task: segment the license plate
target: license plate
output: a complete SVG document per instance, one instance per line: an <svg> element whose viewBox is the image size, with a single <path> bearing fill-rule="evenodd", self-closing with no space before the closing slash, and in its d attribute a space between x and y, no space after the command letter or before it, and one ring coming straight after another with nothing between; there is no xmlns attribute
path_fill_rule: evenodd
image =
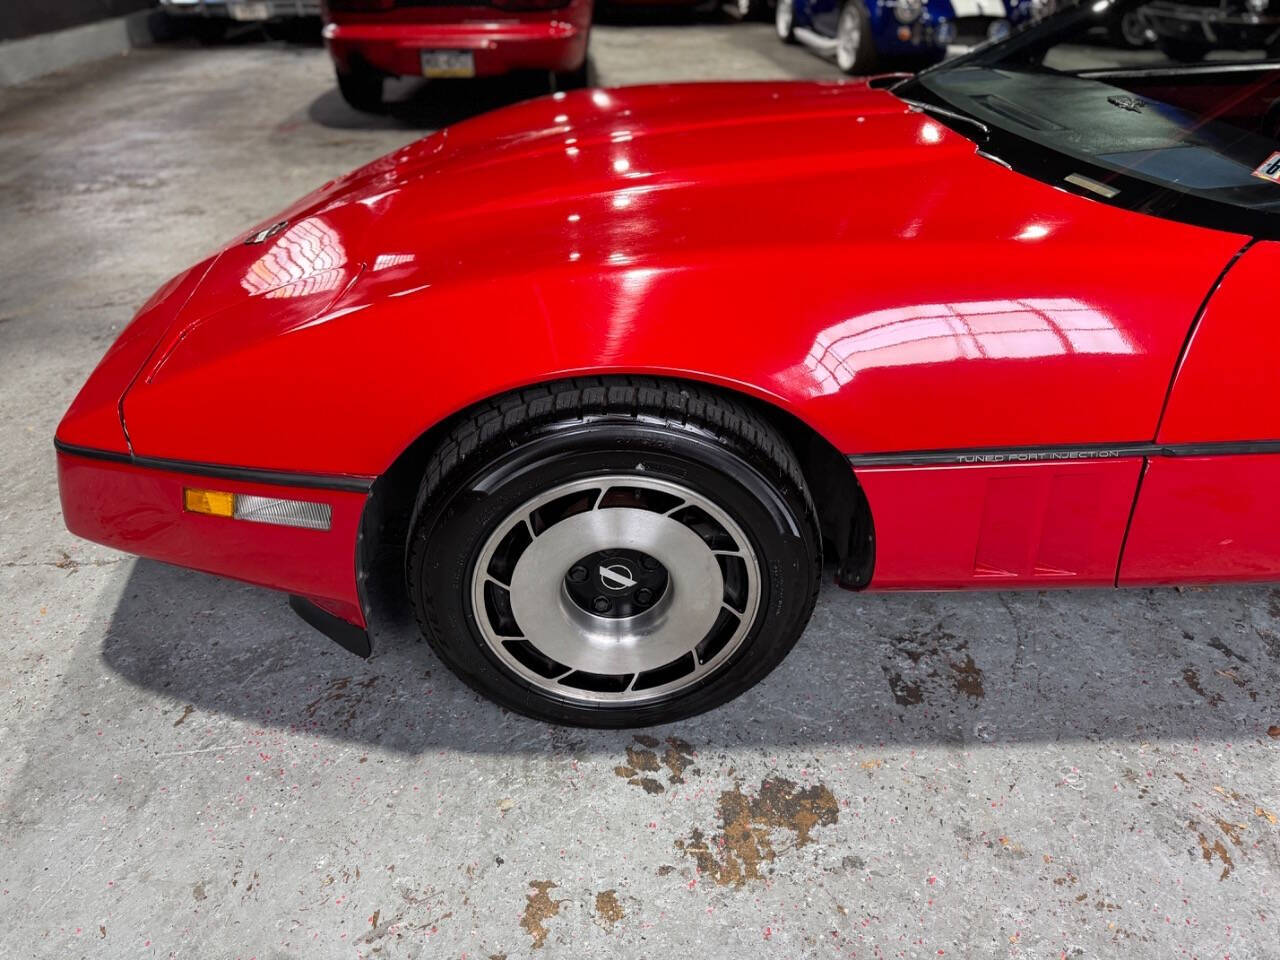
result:
<svg viewBox="0 0 1280 960"><path fill-rule="evenodd" d="M469 51L437 50L424 50L420 52L422 76L432 78L445 78L474 77L475 71L473 53Z"/></svg>
<svg viewBox="0 0 1280 960"><path fill-rule="evenodd" d="M233 3L228 6L228 12L232 20L241 21L259 21L269 19L270 13L268 4L264 2L252 2L250 3Z"/></svg>

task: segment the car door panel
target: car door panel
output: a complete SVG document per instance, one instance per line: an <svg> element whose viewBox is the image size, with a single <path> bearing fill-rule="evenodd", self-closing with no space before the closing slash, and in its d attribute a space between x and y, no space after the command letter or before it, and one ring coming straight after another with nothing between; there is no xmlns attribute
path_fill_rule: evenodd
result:
<svg viewBox="0 0 1280 960"><path fill-rule="evenodd" d="M1248 248L1227 272L1208 303L1192 335L1161 422L1157 442L1164 444L1186 444L1280 439L1280 314L1278 292L1280 285L1280 242L1259 242Z"/></svg>
<svg viewBox="0 0 1280 960"><path fill-rule="evenodd" d="M1280 243L1260 241L1243 252L1218 285L1193 332L1170 393L1157 438L1158 453L1151 458L1141 486L1118 580L1120 584L1280 579L1280 510L1276 509L1280 485L1280 394L1276 374L1280 361L1280 317L1275 305L1276 278L1280 276Z"/></svg>
<svg viewBox="0 0 1280 960"><path fill-rule="evenodd" d="M1270 580L1280 578L1280 512L1277 508L1277 493L1280 489L1280 454L1171 458L1153 458L1145 475L1125 549L1119 582L1121 586L1191 582Z"/></svg>

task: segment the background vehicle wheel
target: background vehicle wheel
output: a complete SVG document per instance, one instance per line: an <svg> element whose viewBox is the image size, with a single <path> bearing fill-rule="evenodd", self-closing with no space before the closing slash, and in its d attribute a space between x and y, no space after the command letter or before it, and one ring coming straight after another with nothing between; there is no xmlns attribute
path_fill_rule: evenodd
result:
<svg viewBox="0 0 1280 960"><path fill-rule="evenodd" d="M774 19L776 33L783 42L790 43L795 43L794 30L794 0L777 0Z"/></svg>
<svg viewBox="0 0 1280 960"><path fill-rule="evenodd" d="M740 694L768 674L794 645L812 611L819 582L820 546L814 510L795 456L775 428L735 400L695 386L635 378L568 382L524 391L482 405L443 440L428 462L409 545L408 586L423 633L446 664L476 690L510 709L551 722L604 727L638 726L675 720L710 709Z"/></svg>
<svg viewBox="0 0 1280 960"><path fill-rule="evenodd" d="M337 79L339 90L344 100L354 109L369 113L380 113L384 111L383 90L383 76L369 69L362 67L355 67L347 71L337 70Z"/></svg>
<svg viewBox="0 0 1280 960"><path fill-rule="evenodd" d="M1109 38L1114 46L1131 49L1141 49L1150 45L1150 38L1147 27L1138 11L1131 10L1117 18L1113 17L1108 28Z"/></svg>
<svg viewBox="0 0 1280 960"><path fill-rule="evenodd" d="M1206 44L1174 38L1161 38L1156 42L1159 49L1169 58L1182 63L1191 63L1198 62L1204 59L1210 48Z"/></svg>
<svg viewBox="0 0 1280 960"><path fill-rule="evenodd" d="M574 70L553 72L552 77L553 91L566 91L585 88L592 84L590 56L584 58L582 64Z"/></svg>
<svg viewBox="0 0 1280 960"><path fill-rule="evenodd" d="M836 61L840 69L847 74L864 74L872 72L876 67L876 52L872 40L869 16L862 0L846 0L841 10L837 25Z"/></svg>
<svg viewBox="0 0 1280 960"><path fill-rule="evenodd" d="M765 0L735 0L734 7L739 18L744 21L753 21L765 19L767 11L767 5Z"/></svg>

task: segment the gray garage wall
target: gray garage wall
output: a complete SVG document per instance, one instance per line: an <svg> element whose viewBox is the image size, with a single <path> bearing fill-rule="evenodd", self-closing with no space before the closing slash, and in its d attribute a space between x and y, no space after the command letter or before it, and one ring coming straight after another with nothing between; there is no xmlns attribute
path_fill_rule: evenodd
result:
<svg viewBox="0 0 1280 960"><path fill-rule="evenodd" d="M38 77L84 63L124 54L134 47L149 45L154 34L152 21L163 16L155 7L155 0L0 0L0 86L19 84Z"/></svg>
<svg viewBox="0 0 1280 960"><path fill-rule="evenodd" d="M12 40L65 29L125 15L155 6L155 0L0 0L0 40Z"/></svg>

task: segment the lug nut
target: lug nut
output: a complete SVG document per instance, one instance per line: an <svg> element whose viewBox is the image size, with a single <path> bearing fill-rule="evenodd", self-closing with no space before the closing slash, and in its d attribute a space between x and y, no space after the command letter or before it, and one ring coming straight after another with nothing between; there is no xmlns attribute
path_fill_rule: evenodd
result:
<svg viewBox="0 0 1280 960"><path fill-rule="evenodd" d="M643 568L649 570L656 570L659 566L659 561L655 558L649 556L643 557L642 564Z"/></svg>
<svg viewBox="0 0 1280 960"><path fill-rule="evenodd" d="M606 613L611 609L612 605L610 600L602 596L597 596L592 603L593 609L598 613Z"/></svg>
<svg viewBox="0 0 1280 960"><path fill-rule="evenodd" d="M579 583L587 581L588 576L588 572L586 568L582 566L575 566L569 571L568 578L571 582Z"/></svg>
<svg viewBox="0 0 1280 960"><path fill-rule="evenodd" d="M647 588L640 588L635 595L635 600L638 605L647 605L653 600L652 591Z"/></svg>

